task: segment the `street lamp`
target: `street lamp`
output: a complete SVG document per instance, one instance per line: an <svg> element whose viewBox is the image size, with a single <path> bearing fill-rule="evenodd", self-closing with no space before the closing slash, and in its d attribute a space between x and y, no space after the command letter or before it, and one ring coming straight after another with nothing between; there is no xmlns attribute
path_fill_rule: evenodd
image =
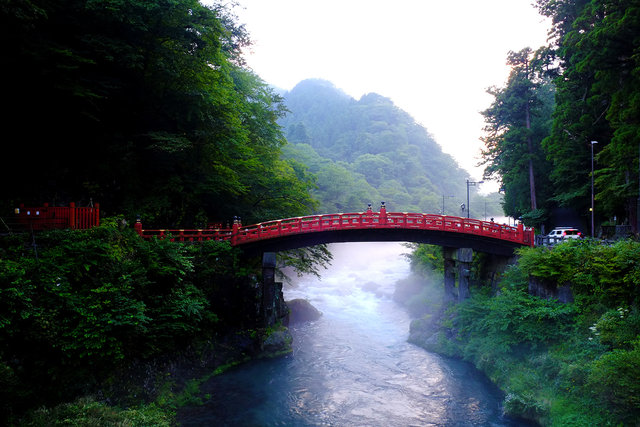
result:
<svg viewBox="0 0 640 427"><path fill-rule="evenodd" d="M485 181L479 181L475 182L473 181L469 181L469 179L466 180L467 188L467 202L466 206L467 212L467 218L470 218L470 213L469 194L469 187L471 186L475 186L484 182Z"/></svg>
<svg viewBox="0 0 640 427"><path fill-rule="evenodd" d="M598 144L598 141L591 141L590 146L591 144L591 237L595 237L594 234L594 144Z"/></svg>

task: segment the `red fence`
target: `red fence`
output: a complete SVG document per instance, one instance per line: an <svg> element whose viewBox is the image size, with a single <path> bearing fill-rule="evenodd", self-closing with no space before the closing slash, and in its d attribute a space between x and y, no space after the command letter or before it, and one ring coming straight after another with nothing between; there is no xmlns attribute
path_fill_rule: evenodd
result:
<svg viewBox="0 0 640 427"><path fill-rule="evenodd" d="M141 222L136 224L137 232L144 238L156 237L161 238L170 237L172 241L228 240L235 246L257 241L296 234L337 230L364 229L391 229L396 228L453 232L488 237L533 246L534 242L534 230L519 225L515 227L473 219L430 214L385 212L384 207L381 212L347 213L319 215L283 219L245 226L236 221L231 229L217 229L143 230Z"/></svg>
<svg viewBox="0 0 640 427"><path fill-rule="evenodd" d="M88 229L99 225L99 204L95 204L95 207L76 207L74 203L70 203L70 207L50 207L46 203L41 207L26 207L23 205L15 209L15 219L18 226L25 228L34 230L57 229L69 228L74 229Z"/></svg>

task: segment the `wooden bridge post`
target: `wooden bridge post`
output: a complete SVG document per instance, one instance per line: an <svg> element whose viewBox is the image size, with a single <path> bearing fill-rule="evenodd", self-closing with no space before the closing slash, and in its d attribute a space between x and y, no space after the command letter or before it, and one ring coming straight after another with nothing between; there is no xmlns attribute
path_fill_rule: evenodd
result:
<svg viewBox="0 0 640 427"><path fill-rule="evenodd" d="M137 217L136 222L134 225L134 229L138 234L141 238L143 235L143 230L140 217Z"/></svg>
<svg viewBox="0 0 640 427"><path fill-rule="evenodd" d="M101 204L97 203L95 205L95 213L92 225L91 226L91 227L100 225L100 205Z"/></svg>
<svg viewBox="0 0 640 427"><path fill-rule="evenodd" d="M387 224L387 216L385 203L384 200L381 204L379 215L379 223L382 224Z"/></svg>
<svg viewBox="0 0 640 427"><path fill-rule="evenodd" d="M234 217L233 223L232 226L231 245L234 246L236 245L240 228L240 221L238 217Z"/></svg>
<svg viewBox="0 0 640 427"><path fill-rule="evenodd" d="M69 207L69 228L74 229L76 229L76 211L75 202L70 202Z"/></svg>

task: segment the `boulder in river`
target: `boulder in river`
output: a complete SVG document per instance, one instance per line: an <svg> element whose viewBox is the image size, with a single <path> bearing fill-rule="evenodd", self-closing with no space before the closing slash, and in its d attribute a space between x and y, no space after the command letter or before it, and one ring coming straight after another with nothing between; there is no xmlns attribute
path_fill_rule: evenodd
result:
<svg viewBox="0 0 640 427"><path fill-rule="evenodd" d="M299 323L317 320L322 314L319 310L318 310L305 299L294 299L286 302L289 309L289 313L285 320L285 325L291 325Z"/></svg>

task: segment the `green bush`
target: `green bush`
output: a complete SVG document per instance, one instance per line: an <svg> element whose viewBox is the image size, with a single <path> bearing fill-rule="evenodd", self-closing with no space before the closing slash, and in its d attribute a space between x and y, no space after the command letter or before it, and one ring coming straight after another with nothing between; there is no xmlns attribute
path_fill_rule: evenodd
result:
<svg viewBox="0 0 640 427"><path fill-rule="evenodd" d="M640 340L633 342L633 348L629 350L617 349L605 354L592 363L586 386L595 394L600 401L605 402L612 415L612 419L625 423L636 423L640 417Z"/></svg>
<svg viewBox="0 0 640 427"><path fill-rule="evenodd" d="M238 261L234 251L227 242L212 242L190 246L163 240L142 240L132 229L121 229L118 221L106 219L103 226L88 230L69 230L44 232L35 236L8 236L0 239L0 369L2 376L0 395L0 413L7 414L17 413L33 405L52 404L77 394L89 391L120 366L133 360L153 357L185 348L189 344L198 340L206 340L216 329L221 321L234 322L233 313L223 320L212 306L218 306L216 295L225 287L228 300L233 298Z"/></svg>
<svg viewBox="0 0 640 427"><path fill-rule="evenodd" d="M470 346L475 346L480 352L485 346L493 352L507 353L516 347L524 345L528 348L534 349L564 339L569 332L572 319L575 314L573 306L545 300L529 295L523 289L505 288L498 295L493 297L487 293L479 294L460 304L456 309L457 314L456 325L460 335L460 339L468 342ZM477 345L474 340L480 341Z"/></svg>
<svg viewBox="0 0 640 427"><path fill-rule="evenodd" d="M33 411L22 421L21 425L34 427L45 426L54 426L101 427L124 426L138 427L155 426L159 427L172 425L171 421L172 415L154 405L150 405L142 408L121 409L105 405L92 398L82 398L70 403L60 404L51 409L43 408Z"/></svg>
<svg viewBox="0 0 640 427"><path fill-rule="evenodd" d="M544 247L528 248L519 251L519 265L527 274L555 282L558 286L570 285L578 303L583 306L602 304L608 307L629 306L640 297L640 243L630 240L621 240L612 245L603 245L599 241L590 239L582 241L576 240L567 241L551 249Z"/></svg>
<svg viewBox="0 0 640 427"><path fill-rule="evenodd" d="M628 308L618 307L618 309L606 311L594 325L590 329L600 342L612 349L621 348L630 349L640 333L640 315L637 308L633 307L631 310Z"/></svg>
<svg viewBox="0 0 640 427"><path fill-rule="evenodd" d="M412 271L422 274L428 277L435 277L442 276L444 272L443 251L441 246L424 244L407 244L407 246L413 249L413 250L409 256L410 263Z"/></svg>

